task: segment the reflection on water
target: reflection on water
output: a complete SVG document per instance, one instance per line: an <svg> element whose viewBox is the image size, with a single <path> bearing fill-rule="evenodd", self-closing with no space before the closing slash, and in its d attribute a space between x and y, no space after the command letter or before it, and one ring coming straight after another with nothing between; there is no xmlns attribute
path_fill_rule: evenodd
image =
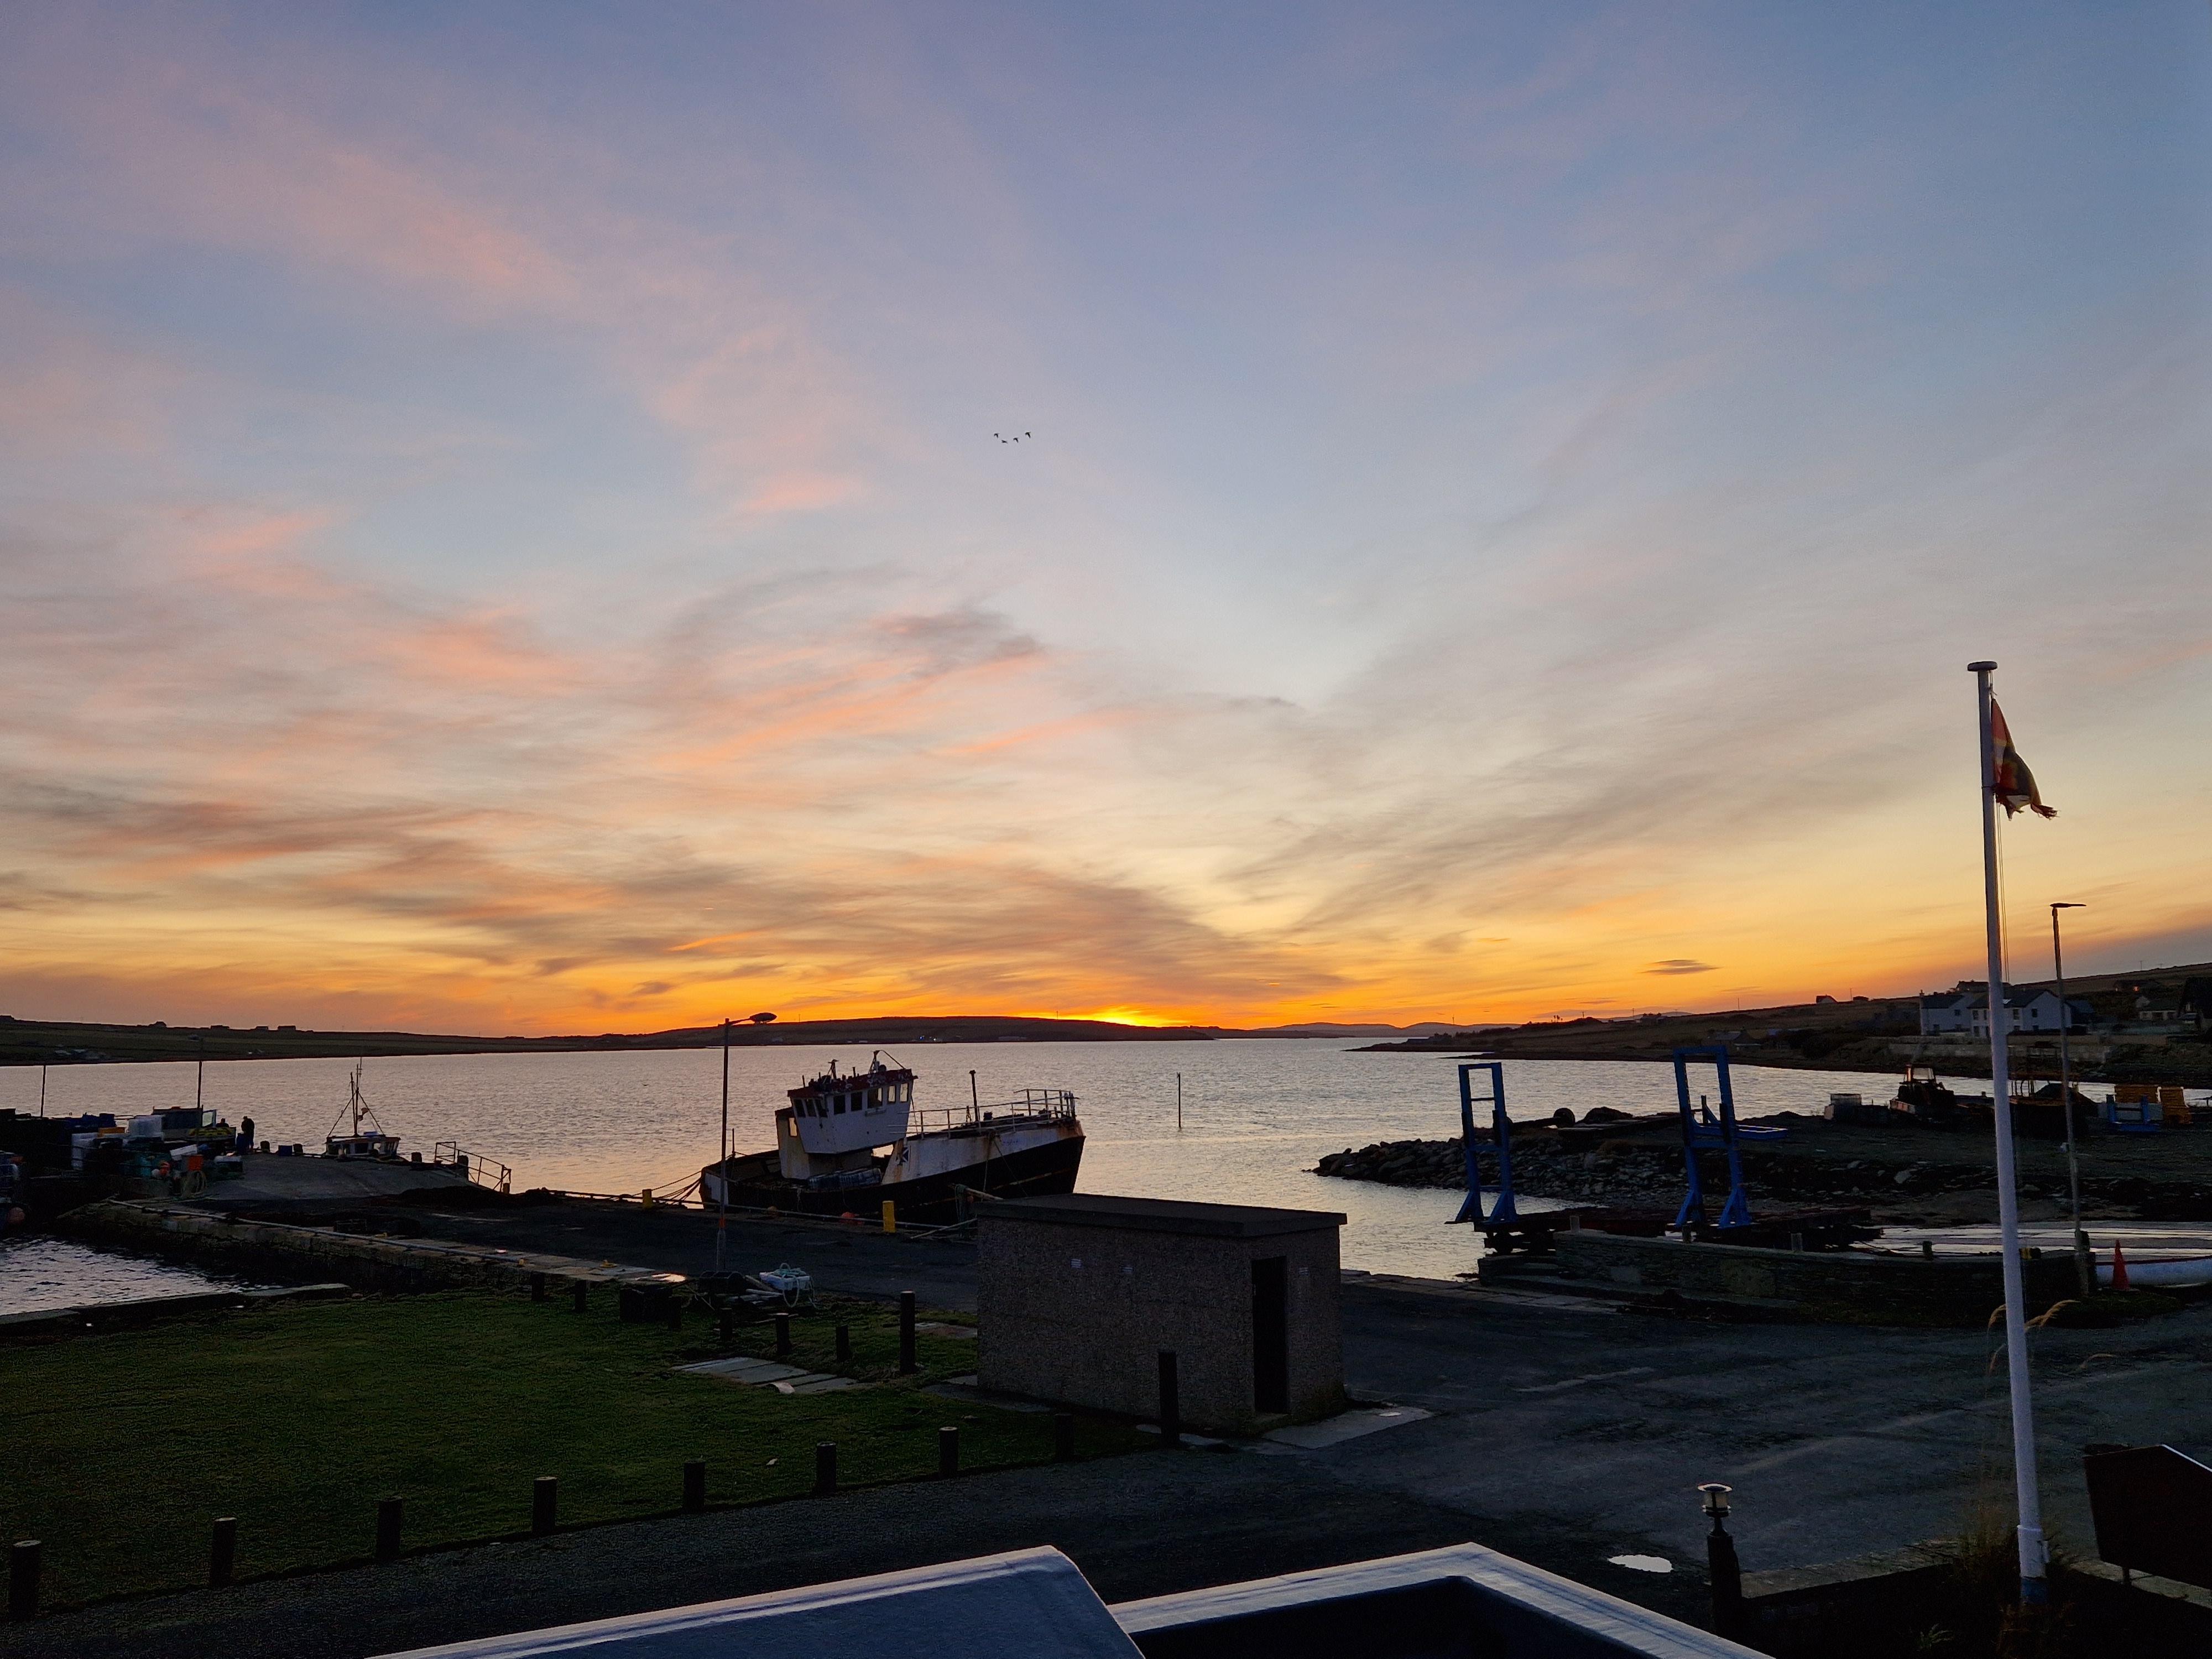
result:
<svg viewBox="0 0 2212 1659"><path fill-rule="evenodd" d="M222 1277L149 1258L92 1249L76 1243L35 1234L16 1234L0 1239L0 1314L17 1314L216 1290L255 1288L250 1281Z"/></svg>
<svg viewBox="0 0 2212 1659"><path fill-rule="evenodd" d="M1467 1230L1447 1226L1459 1195L1327 1179L1307 1173L1322 1154L1384 1139L1447 1137L1458 1132L1455 1060L1449 1054L1357 1054L1336 1041L1259 1040L904 1046L896 1057L918 1071L917 1104L947 1105L967 1097L970 1067L986 1101L1027 1086L1064 1086L1077 1093L1088 1138L1080 1184L1084 1190L1343 1211L1346 1266L1443 1278L1472 1268L1480 1247ZM447 1139L514 1165L515 1184L600 1192L631 1191L684 1179L713 1157L719 1108L720 1052L703 1050L400 1057L369 1060L363 1085L386 1127L412 1152ZM349 1060L212 1062L206 1069L206 1099L233 1121L250 1115L261 1139L319 1146L344 1103ZM1655 1111L1673 1106L1672 1068L1661 1062L1506 1061L1507 1094L1516 1120L1548 1118L1557 1107ZM732 1051L732 1140L741 1152L773 1146L771 1115L787 1089L830 1062L866 1065L866 1048L766 1046ZM192 1102L191 1065L57 1066L49 1078L48 1110L131 1112ZM1747 1115L1784 1109L1818 1111L1832 1089L1883 1088L1887 1076L1743 1067L1735 1073L1739 1109ZM0 1105L36 1109L38 1078L28 1067L0 1070ZM1176 1129L1176 1077L1183 1079L1183 1129Z"/></svg>

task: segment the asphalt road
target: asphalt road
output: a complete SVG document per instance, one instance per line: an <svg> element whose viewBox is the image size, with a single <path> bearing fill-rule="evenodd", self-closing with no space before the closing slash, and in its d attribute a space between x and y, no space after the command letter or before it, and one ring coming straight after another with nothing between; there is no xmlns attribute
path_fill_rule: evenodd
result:
<svg viewBox="0 0 2212 1659"><path fill-rule="evenodd" d="M1347 1285L1345 1332L1348 1380L1356 1393L1428 1408L1435 1418L1337 1448L1330 1461L1336 1478L1510 1526L1522 1521L1587 1537L1594 1556L1640 1548L1678 1561L1702 1561L1704 1533L1694 1487L1711 1480L1735 1486L1734 1530L1747 1570L1808 1565L1960 1534L1978 1504L2011 1514L2009 1418L2000 1333L1806 1325L1726 1325L1629 1314L1511 1308L1465 1296ZM2212 1446L2212 1305L2164 1319L2106 1331L2039 1330L2031 1338L2047 1528L2093 1554L2080 1455L2089 1442Z"/></svg>
<svg viewBox="0 0 2212 1659"><path fill-rule="evenodd" d="M810 1270L820 1288L849 1295L891 1298L911 1288L926 1306L968 1311L975 1308L975 1250L971 1238L943 1240L910 1231L885 1236L878 1224L794 1218L732 1218L722 1253L729 1269L754 1273L789 1261ZM379 1212L421 1223L426 1235L469 1243L613 1261L695 1275L714 1269L717 1218L710 1213L664 1206L647 1211L635 1206L578 1202L448 1210L395 1206Z"/></svg>

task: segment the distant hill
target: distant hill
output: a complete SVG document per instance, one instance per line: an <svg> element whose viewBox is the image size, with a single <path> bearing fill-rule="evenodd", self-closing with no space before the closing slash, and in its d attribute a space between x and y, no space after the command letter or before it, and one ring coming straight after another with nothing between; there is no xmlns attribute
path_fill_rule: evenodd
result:
<svg viewBox="0 0 2212 1659"><path fill-rule="evenodd" d="M1325 1022L1310 1022L1255 1029L1245 1034L1255 1036L1401 1037L1424 1037L1454 1032L1509 1029L1503 1025L1461 1026L1431 1021L1401 1026L1382 1024L1355 1024Z"/></svg>
<svg viewBox="0 0 2212 1659"><path fill-rule="evenodd" d="M1258 1038L1367 1039L1373 1048L1435 1052L1478 1047L1502 1055L1563 1058L1662 1058L1674 1044L1727 1041L1747 1059L1759 1055L1770 1064L1890 1064L1886 1040L1917 1029L1915 998L1863 998L1753 1010L1462 1026L1431 1021L1401 1027L1379 1023L1312 1021L1257 1029L1201 1026L1150 1027L1096 1020L994 1016L888 1016L854 1019L738 1022L729 1033L732 1046L904 1045L1012 1042L1155 1042ZM712 1048L724 1040L719 1024L634 1033L577 1034L538 1037L301 1030L291 1027L179 1026L25 1020L0 1015L0 1066L231 1059ZM2197 963L2068 978L2069 994L2093 998L2119 994L2139 985L2179 986L2189 978L2212 975L2212 964Z"/></svg>
<svg viewBox="0 0 2212 1659"><path fill-rule="evenodd" d="M523 1037L371 1031L321 1031L289 1027L195 1027L32 1021L0 1016L0 1066L268 1058L385 1056L405 1054L672 1049L716 1047L725 1040L720 1024L648 1032ZM1215 1040L1277 1034L1209 1026L1146 1027L1103 1021L988 1016L893 1016L873 1018L735 1024L728 1035L732 1046L880 1045L1016 1042L1127 1042Z"/></svg>

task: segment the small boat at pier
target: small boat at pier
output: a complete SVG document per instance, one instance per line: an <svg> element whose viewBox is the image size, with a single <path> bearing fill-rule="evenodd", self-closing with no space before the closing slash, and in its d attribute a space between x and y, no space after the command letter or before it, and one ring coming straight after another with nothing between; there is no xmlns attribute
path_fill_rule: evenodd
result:
<svg viewBox="0 0 2212 1659"><path fill-rule="evenodd" d="M866 1072L840 1073L836 1066L788 1091L789 1104L775 1112L776 1145L773 1150L735 1156L702 1170L699 1193L705 1204L830 1215L871 1211L890 1200L900 1219L941 1223L959 1218L969 1198L1066 1194L1074 1189L1085 1139L1073 1094L1060 1089L1025 1089L1015 1099L984 1103L973 1093L966 1107L920 1109L915 1103L915 1073L877 1054Z"/></svg>

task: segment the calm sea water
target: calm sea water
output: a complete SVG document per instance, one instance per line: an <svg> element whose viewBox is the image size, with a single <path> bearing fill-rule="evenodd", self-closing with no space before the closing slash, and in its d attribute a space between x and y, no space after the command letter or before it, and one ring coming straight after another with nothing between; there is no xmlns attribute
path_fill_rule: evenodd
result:
<svg viewBox="0 0 2212 1659"><path fill-rule="evenodd" d="M251 1282L125 1253L96 1249L70 1241L37 1234L16 1234L0 1238L0 1314L25 1313L216 1290L254 1288Z"/></svg>
<svg viewBox="0 0 2212 1659"><path fill-rule="evenodd" d="M918 1072L917 1104L949 1106L967 1097L971 1067L986 1103L1030 1085L1075 1091L1088 1137L1079 1185L1085 1191L1334 1210L1348 1216L1342 1247L1346 1267L1443 1278L1473 1269L1480 1244L1468 1230L1448 1225L1459 1196L1323 1178L1308 1173L1322 1154L1383 1139L1446 1137L1458 1131L1456 1063L1449 1054L1358 1054L1338 1041L1260 1040L908 1046L895 1056ZM368 1061L363 1087L386 1128L414 1152L448 1139L513 1165L515 1186L625 1193L688 1179L714 1154L720 1100L721 1052L702 1050L403 1057ZM343 1107L350 1062L329 1059L210 1063L204 1098L233 1121L252 1115L259 1139L319 1146ZM1507 1061L1509 1109L1516 1120L1547 1118L1555 1109L1671 1109L1672 1067L1644 1062ZM866 1048L772 1046L734 1048L730 1054L732 1142L741 1152L772 1146L772 1114L788 1089L829 1064L866 1066ZM48 1076L48 1111L128 1113L193 1102L194 1066L183 1064L56 1066ZM1733 1076L1740 1111L1819 1110L1832 1089L1881 1091L1891 1075L1739 1067ZM0 1069L0 1105L35 1110L39 1080L35 1069ZM1176 1127L1176 1073L1182 1078L1183 1124Z"/></svg>

